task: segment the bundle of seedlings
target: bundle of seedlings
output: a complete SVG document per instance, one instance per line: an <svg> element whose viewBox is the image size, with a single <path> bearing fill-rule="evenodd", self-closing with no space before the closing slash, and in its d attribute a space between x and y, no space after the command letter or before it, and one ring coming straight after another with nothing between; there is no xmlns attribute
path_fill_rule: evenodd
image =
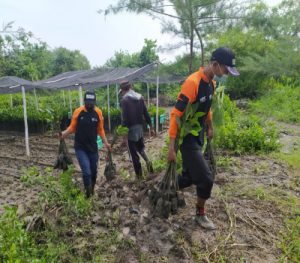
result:
<svg viewBox="0 0 300 263"><path fill-rule="evenodd" d="M68 165L74 164L73 163L72 159L68 152L66 144L64 139L62 139L61 138L58 152L58 156L56 160L54 165L54 169L61 169L64 171L68 170Z"/></svg>
<svg viewBox="0 0 300 263"><path fill-rule="evenodd" d="M149 201L153 208L153 215L162 218L169 218L170 213L175 214L178 210L178 208L185 206L185 201L182 193L179 192L178 177L176 172L177 166L176 162L170 162L168 166L167 170L164 176L158 185L154 185L149 192ZM201 127L199 120L204 114L203 112L197 112L198 107L199 103L189 104L188 105L185 112L181 118L177 118L178 132L175 142L175 148L176 154L185 136L191 134L194 136L198 136L202 128Z"/></svg>
<svg viewBox="0 0 300 263"><path fill-rule="evenodd" d="M212 141L208 139L207 142L206 147L204 153L204 157L207 162L210 169L212 173L213 180L215 180L216 173L217 173L215 157L214 158L214 153Z"/></svg>
<svg viewBox="0 0 300 263"><path fill-rule="evenodd" d="M108 151L107 154L106 159L106 163L104 173L104 175L107 181L109 181L113 180L116 176L116 166L113 161L111 151ZM111 144L111 148L115 144L117 140L120 136L124 136L128 134L128 128L120 125L115 129L113 137Z"/></svg>

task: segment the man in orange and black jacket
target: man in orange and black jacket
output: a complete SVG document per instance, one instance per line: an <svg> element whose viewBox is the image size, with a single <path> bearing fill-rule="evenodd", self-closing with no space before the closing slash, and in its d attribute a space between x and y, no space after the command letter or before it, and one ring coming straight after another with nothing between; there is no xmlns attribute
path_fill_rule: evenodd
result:
<svg viewBox="0 0 300 263"><path fill-rule="evenodd" d="M92 91L87 91L84 96L84 105L76 109L73 114L70 126L65 130L61 133L60 138L63 139L67 137L70 133L75 133L75 138L74 145L76 156L82 171L84 185L86 197L89 197L94 194L94 188L96 183L98 163L99 159L97 141L97 134L101 137L106 148L110 151L110 145L107 140L104 129L104 120L102 112L99 108L95 106L96 100L96 94Z"/></svg>
<svg viewBox="0 0 300 263"><path fill-rule="evenodd" d="M229 74L233 76L238 76L239 74L235 67L235 55L228 47L222 47L215 50L212 54L211 60L209 65L205 67L201 67L198 71L190 75L183 84L176 103L171 113L169 133L170 141L168 156L168 162L176 161L176 155L174 147L176 137L178 132L178 128L176 120L177 117L182 117L188 104L200 103L197 110L206 114L198 119L202 128L201 132L196 136L189 134L184 137L180 150L182 155L182 166L183 170L182 175L178 177L178 182L180 190L193 184L196 185L197 192L196 215L196 222L201 226L207 229L215 229L213 222L206 216L204 208L206 200L210 198L213 185L213 181L212 174L205 159L202 154L202 147L204 143L204 132L206 128L207 139L213 139L213 130L211 106L214 89L213 81L223 81Z"/></svg>

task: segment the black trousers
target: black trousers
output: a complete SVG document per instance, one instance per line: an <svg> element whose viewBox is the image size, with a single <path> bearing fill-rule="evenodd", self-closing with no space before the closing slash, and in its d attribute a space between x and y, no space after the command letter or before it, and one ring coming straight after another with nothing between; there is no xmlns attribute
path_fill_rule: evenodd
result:
<svg viewBox="0 0 300 263"><path fill-rule="evenodd" d="M182 175L178 177L178 182L180 190L181 189L188 187L193 184L196 185L197 195L199 197L206 200L206 199L210 198L213 185L213 177L206 160L204 159L201 148L196 149L184 148L182 147L180 150L182 155L183 169Z"/></svg>
<svg viewBox="0 0 300 263"><path fill-rule="evenodd" d="M137 176L140 176L142 172L142 168L139 155L137 154L139 153L141 154L144 150L145 146L143 137L138 141L136 142L128 140L128 144L132 160L135 172Z"/></svg>

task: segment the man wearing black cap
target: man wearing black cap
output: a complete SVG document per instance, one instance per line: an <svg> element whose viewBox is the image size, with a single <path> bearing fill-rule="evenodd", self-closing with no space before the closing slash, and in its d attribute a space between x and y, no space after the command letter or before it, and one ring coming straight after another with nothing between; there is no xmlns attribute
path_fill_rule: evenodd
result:
<svg viewBox="0 0 300 263"><path fill-rule="evenodd" d="M204 143L204 130L209 140L213 138L212 112L211 111L212 100L214 89L213 80L220 81L224 80L228 75L237 76L240 74L235 67L235 56L231 49L224 47L220 47L213 52L209 66L202 67L196 72L190 75L185 81L182 86L175 105L171 113L169 133L170 140L168 158L168 162L176 161L176 155L174 147L178 129L176 118L181 118L188 104L200 103L196 112L203 112L205 115L199 118L199 122L202 128L201 132L196 136L189 134L185 136L181 145L180 149L182 156L182 164L183 170L182 175L178 177L179 188L181 189L189 186L193 184L196 185L197 192L196 215L195 219L198 224L207 229L215 229L213 222L206 216L204 208L206 200L210 198L213 185L213 181L212 174L202 154L202 147Z"/></svg>
<svg viewBox="0 0 300 263"><path fill-rule="evenodd" d="M81 168L83 177L83 181L85 189L86 197L89 197L94 194L94 189L96 182L98 161L99 159L97 141L97 134L102 138L104 144L108 150L110 150L110 146L106 138L104 128L104 120L102 112L99 108L95 106L96 101L96 97L95 93L91 91L87 91L84 96L84 101L85 105L78 108L74 111L71 122L70 126L65 130L61 133L60 138L63 139L67 137L70 133L75 133L75 139L74 146L77 159Z"/></svg>
<svg viewBox="0 0 300 263"><path fill-rule="evenodd" d="M146 162L148 172L153 172L152 164L145 152L145 148L143 136L143 124L144 118L151 129L153 133L151 126L151 119L146 107L144 100L141 94L138 93L133 90L131 84L127 81L125 81L120 84L120 92L122 96L121 104L122 112L122 125L123 125L129 128L128 137L128 145L131 157L136 175L138 178L142 178L142 168L138 152Z"/></svg>

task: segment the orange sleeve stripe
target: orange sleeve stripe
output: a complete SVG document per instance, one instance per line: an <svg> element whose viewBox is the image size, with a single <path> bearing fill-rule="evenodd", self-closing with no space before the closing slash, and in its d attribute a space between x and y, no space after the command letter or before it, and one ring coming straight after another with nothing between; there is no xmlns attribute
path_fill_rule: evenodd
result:
<svg viewBox="0 0 300 263"><path fill-rule="evenodd" d="M78 117L80 113L83 109L84 106L82 106L76 109L75 110L72 116L71 122L68 128L66 129L71 133L75 133L76 131L77 124L78 118Z"/></svg>
<svg viewBox="0 0 300 263"><path fill-rule="evenodd" d="M179 93L177 101L180 100L180 95L182 94L188 98L188 103L192 103L196 100L198 89L198 85L199 81L197 78L198 75L196 71L196 73L192 74L182 85L180 93ZM172 138L176 138L178 130L178 127L176 118L179 117L179 118L184 114L184 110L182 111L179 110L175 107L173 107L170 118L169 137Z"/></svg>
<svg viewBox="0 0 300 263"><path fill-rule="evenodd" d="M99 108L96 107L95 109L99 117L99 121L100 120L98 124L97 132L98 134L101 138L105 138L104 124L104 120L102 112Z"/></svg>
<svg viewBox="0 0 300 263"><path fill-rule="evenodd" d="M206 121L212 121L212 112L210 109L207 115Z"/></svg>

